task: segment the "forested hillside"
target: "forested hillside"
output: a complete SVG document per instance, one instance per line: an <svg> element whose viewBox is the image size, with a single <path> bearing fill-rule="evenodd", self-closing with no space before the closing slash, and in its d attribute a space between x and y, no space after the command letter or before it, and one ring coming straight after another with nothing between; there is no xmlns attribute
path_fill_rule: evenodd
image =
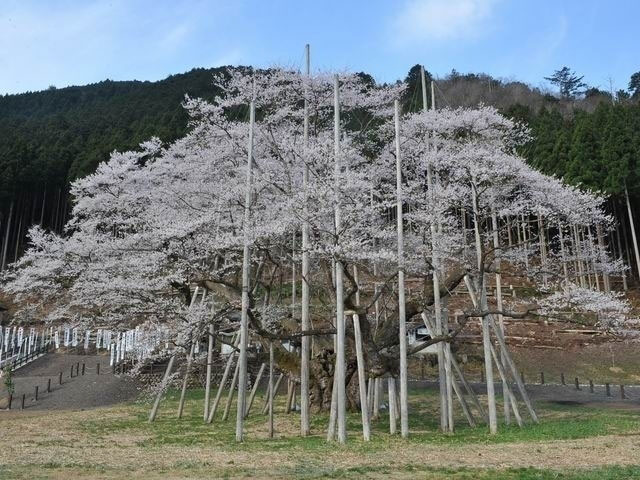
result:
<svg viewBox="0 0 640 480"><path fill-rule="evenodd" d="M24 246L24 236L29 224L39 223L54 230L61 230L68 212L67 189L70 181L91 172L115 150L130 149L154 135L167 142L182 136L187 128L187 117L181 105L185 94L210 99L217 93L212 82L213 73L222 69L195 69L187 73L171 76L159 82L105 81L91 85L48 90L0 97L0 232L2 244L0 263L2 267L17 257ZM440 106L472 106L483 103L495 106L508 115L525 121L531 128L532 140L522 151L530 163L544 172L563 177L569 181L620 196L626 183L632 196L640 196L640 114L638 88L616 94L615 103L610 94L594 88L588 89L580 96L555 95L516 81L503 81L481 74L462 75L454 71L436 82L436 103ZM421 102L418 80L419 67L415 65L406 76L409 84L403 104L406 111L417 109Z"/></svg>

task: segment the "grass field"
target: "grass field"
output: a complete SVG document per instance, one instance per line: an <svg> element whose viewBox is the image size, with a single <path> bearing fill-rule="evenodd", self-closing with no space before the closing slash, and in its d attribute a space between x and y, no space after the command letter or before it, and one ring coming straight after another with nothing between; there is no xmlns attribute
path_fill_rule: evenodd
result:
<svg viewBox="0 0 640 480"><path fill-rule="evenodd" d="M434 393L429 391L412 392L411 437L406 440L388 434L388 422L384 417L373 425L373 441L366 443L361 440L358 412L349 415L349 443L345 446L325 442L324 433L327 415L313 415L312 437L298 437L299 414L283 414L283 405L279 403L276 418L276 439L267 438L266 418L260 414L262 398L258 398L247 423L247 440L240 445L234 442L234 416L222 423L220 413L210 426L202 423L202 389L189 392L184 418L175 419L178 394L172 391L162 404L159 417L153 425L146 422L150 404L142 402L84 411L10 412L0 414L0 478L32 479L111 478L349 478L560 479L617 479L640 478L640 416L636 410L595 406L566 406L538 403L541 423L523 428L502 426L498 436L489 436L483 427L469 429L457 418L457 431L453 436L438 433Z"/></svg>

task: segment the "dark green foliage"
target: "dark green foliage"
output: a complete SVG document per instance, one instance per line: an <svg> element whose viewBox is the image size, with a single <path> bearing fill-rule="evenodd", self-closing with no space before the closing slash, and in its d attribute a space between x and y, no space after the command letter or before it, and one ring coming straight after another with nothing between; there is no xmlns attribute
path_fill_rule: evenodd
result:
<svg viewBox="0 0 640 480"><path fill-rule="evenodd" d="M584 93L582 89L586 88L587 86L583 81L582 83L583 76L577 76L576 73L570 70L566 65L559 70L557 70L549 77L544 78L558 87L561 97L566 98L572 98L579 94Z"/></svg>
<svg viewBox="0 0 640 480"><path fill-rule="evenodd" d="M46 183L50 187L64 186L68 181L94 171L98 163L107 160L111 151L130 149L152 136L157 136L168 142L183 135L187 126L187 116L181 105L185 94L210 99L216 94L212 81L213 69L195 69L187 73L171 76L159 82L126 81L116 82L108 80L93 85L57 89L51 87L45 91L0 97L0 205L6 203L7 198L18 193L42 191Z"/></svg>

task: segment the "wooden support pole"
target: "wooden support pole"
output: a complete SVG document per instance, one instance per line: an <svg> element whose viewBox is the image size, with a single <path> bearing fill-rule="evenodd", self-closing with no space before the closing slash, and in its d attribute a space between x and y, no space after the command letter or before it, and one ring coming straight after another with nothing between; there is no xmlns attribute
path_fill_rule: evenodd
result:
<svg viewBox="0 0 640 480"><path fill-rule="evenodd" d="M240 363L239 360L236 364L236 366L232 380L227 397L223 414L222 418L223 422L227 420L229 415L232 402L238 380L239 373L240 367ZM242 411L241 415L244 413Z"/></svg>
<svg viewBox="0 0 640 480"><path fill-rule="evenodd" d="M495 261L498 273L495 274L496 290L496 306L499 311L503 311L503 303L501 283L501 274L499 273L501 265L500 258L500 244L498 230L499 227L496 213L494 209L492 212L492 233L495 252ZM508 398L510 390L503 385L503 395L504 399L503 406L504 417L506 426L510 424L510 419L511 415L510 408L510 399ZM504 324L502 314L497 314L498 326L504 335ZM501 360L504 364L504 359Z"/></svg>
<svg viewBox="0 0 640 480"><path fill-rule="evenodd" d="M504 397L504 401L510 401L514 416L519 427L523 427L523 423L516 400L514 396L511 391L511 387L510 387L507 374L504 368L502 363L502 359L497 356L495 349L492 343L490 345L491 353L500 376L503 381L503 388L507 388L507 393Z"/></svg>
<svg viewBox="0 0 640 480"><path fill-rule="evenodd" d="M382 380L379 376L374 379L374 391L373 395L374 395L372 411L372 419L379 419L379 410L382 394Z"/></svg>
<svg viewBox="0 0 640 480"><path fill-rule="evenodd" d="M343 289L343 263L337 258L335 262L336 268L336 335L337 341L335 374L337 395L336 399L337 439L339 443L343 444L347 441L346 414L345 354L345 327ZM334 185L335 200L334 213L335 239L339 243L339 233L341 229L341 216L340 179L342 174L341 167L340 128L340 114L339 81L337 74L334 78Z"/></svg>
<svg viewBox="0 0 640 480"><path fill-rule="evenodd" d="M255 121L255 102L253 99L250 104L249 132L245 196L243 227L243 249L242 288L240 334L240 351L237 365L238 377L238 395L235 438L237 442L242 442L244 430L244 417L246 405L247 365L248 331L248 317L250 281L249 277L250 265L250 210L252 199L252 176L254 127ZM254 97L255 95L255 83L254 85Z"/></svg>
<svg viewBox="0 0 640 480"><path fill-rule="evenodd" d="M156 395L154 403L152 407L148 421L151 423L155 420L160 402L163 394L167 387L175 359L175 354L172 354L167 365L159 390Z"/></svg>
<svg viewBox="0 0 640 480"><path fill-rule="evenodd" d="M277 390L277 383L274 391L274 388L273 380L274 372L274 351L273 344L271 341L269 344L269 382L267 396L267 404L269 412L268 426L268 432L269 438L273 438L274 434L274 428L273 405L274 392Z"/></svg>
<svg viewBox="0 0 640 480"><path fill-rule="evenodd" d="M206 422L208 418L209 412L210 403L212 372L213 353L214 333L214 325L210 324L208 328L208 338L207 361L206 369L205 392L204 407L203 420Z"/></svg>
<svg viewBox="0 0 640 480"><path fill-rule="evenodd" d="M212 406L209 411L209 416L206 423L211 423L216 412L219 404L224 387L227 381L234 358L234 353L231 353L228 358L222 378L220 382L218 390ZM237 335L233 343L234 347L237 347L241 336Z"/></svg>
<svg viewBox="0 0 640 480"><path fill-rule="evenodd" d="M289 414L291 411L291 405L295 386L291 378L288 378L287 383L287 395L285 405L285 413Z"/></svg>
<svg viewBox="0 0 640 480"><path fill-rule="evenodd" d="M359 386L361 413L363 436L364 441L369 441L371 436L370 433L369 412L366 390L366 381L364 359L362 341L359 318L357 314L353 314L354 334L356 350L357 365Z"/></svg>
<svg viewBox="0 0 640 480"><path fill-rule="evenodd" d="M269 401L272 399L274 400L278 393L280 385L284 377L284 374L280 374L275 383L272 390L269 391L266 400L266 402L263 408L263 412L261 413L265 414L268 413L269 405Z"/></svg>
<svg viewBox="0 0 640 480"><path fill-rule="evenodd" d="M607 383L605 385L606 392L606 396L610 397L611 395L610 385L611 384Z"/></svg>
<svg viewBox="0 0 640 480"><path fill-rule="evenodd" d="M397 429L396 422L396 392L395 378L389 375L388 380L388 402L390 434L395 434Z"/></svg>
<svg viewBox="0 0 640 480"><path fill-rule="evenodd" d="M262 363L253 385L246 409L245 417L249 415L260 381L265 369L266 365L265 363Z"/></svg>
<svg viewBox="0 0 640 480"><path fill-rule="evenodd" d="M501 332L495 325L490 316L489 318L489 322L494 332L500 346L501 351L504 355L503 357L506 362L506 366L510 369L522 398L532 419L535 423L539 423L538 418L526 389L521 379L518 374L515 364L508 350L504 337Z"/></svg>
<svg viewBox="0 0 640 480"><path fill-rule="evenodd" d="M638 277L640 280L640 254L635 228L633 216L629 197L628 190L625 184L625 197L627 209L630 228L632 236L632 239L635 256L637 271L638 269Z"/></svg>
<svg viewBox="0 0 640 480"><path fill-rule="evenodd" d="M594 385L593 380L590 379L589 382L590 393L594 393Z"/></svg>
<svg viewBox="0 0 640 480"><path fill-rule="evenodd" d="M304 113L303 136L303 151L305 158L305 162L303 170L303 192L304 196L302 234L302 258L301 273L302 277L301 304L301 329L306 332L310 327L310 316L309 312L310 302L309 276L310 274L308 204L309 176L309 167L307 161L307 153L309 138L308 80L304 86ZM301 421L301 435L306 436L310 434L309 387L310 337L304 335L301 339L301 372L300 379L301 385L300 389ZM305 48L306 58L306 76L309 81L310 74L310 48L308 43Z"/></svg>
<svg viewBox="0 0 640 480"><path fill-rule="evenodd" d="M178 420L182 417L185 400L187 387L191 368L192 360L194 353L195 344L193 341L191 344L190 351L188 357L182 384L181 392L178 409L177 416Z"/></svg>

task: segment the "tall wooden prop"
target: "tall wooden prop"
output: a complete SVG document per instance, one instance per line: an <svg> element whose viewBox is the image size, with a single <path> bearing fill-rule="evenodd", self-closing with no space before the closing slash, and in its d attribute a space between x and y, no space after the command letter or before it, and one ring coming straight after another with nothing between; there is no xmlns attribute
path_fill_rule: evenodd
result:
<svg viewBox="0 0 640 480"><path fill-rule="evenodd" d="M494 383L491 349L490 325L487 317L481 319L485 368L485 373L487 392L489 416L489 427L491 435L497 433L497 416ZM479 272L482 271L482 241L480 235L479 213L477 199L477 195L475 179L473 179L471 188L474 219L474 228L478 268ZM480 308L487 309L486 290L486 277L478 278L480 302Z"/></svg>
<svg viewBox="0 0 640 480"><path fill-rule="evenodd" d="M638 277L640 280L640 253L638 245L634 223L632 211L628 191L625 185L625 197L629 220L630 228L632 235L633 244L637 269L638 273Z"/></svg>
<svg viewBox="0 0 640 480"><path fill-rule="evenodd" d="M369 411L367 398L365 369L361 331L359 318L357 314L353 314L354 334L356 348L357 364L360 397L363 434L363 438L366 442L370 440L370 434Z"/></svg>
<svg viewBox="0 0 640 480"><path fill-rule="evenodd" d="M446 362L445 347L441 341L436 346L437 352L439 376L439 387L441 431L446 432L450 430L448 409L450 403L448 397ZM436 222L430 222L430 230L432 242L432 261L433 271L432 278L434 295L435 333L438 337L443 334L442 308L440 293L439 278L439 271L440 267L435 240L437 236ZM427 187L432 203L434 199L434 183L431 162L427 162ZM423 100L423 110L427 111L426 77L425 76L424 67L421 67L422 92ZM431 109L435 110L434 82L431 82L431 92L432 100Z"/></svg>
<svg viewBox="0 0 640 480"><path fill-rule="evenodd" d="M157 394L148 420L150 423L154 421L156 417L159 405L163 394L167 387L168 382L173 366L175 359L175 353L170 358L163 377L160 388Z"/></svg>
<svg viewBox="0 0 640 480"><path fill-rule="evenodd" d="M253 141L255 117L255 100L250 103L250 112L247 169L246 186L244 212L244 235L243 258L242 281L242 304L240 336L240 353L238 363L239 367L238 384L238 394L236 424L236 441L241 442L243 438L244 415L246 407L247 367L248 319L249 299L249 276L250 258L249 245L250 241L249 234L250 210L250 205L252 197L252 174L253 152Z"/></svg>
<svg viewBox="0 0 640 480"><path fill-rule="evenodd" d="M495 275L496 289L496 305L499 312L503 311L503 302L501 285L500 260L500 247L497 216L494 210L492 213L492 220L493 240L495 253L494 255L497 272ZM510 425L510 406L511 402L510 398L510 389L506 379L502 381L503 394L504 412L505 424ZM499 329L504 333L504 323L502 313L497 315ZM502 357L502 363L506 362Z"/></svg>
<svg viewBox="0 0 640 480"><path fill-rule="evenodd" d="M203 418L206 423L208 418L210 402L211 384L212 368L213 354L214 332L214 325L210 323L208 330L208 345L207 356L206 379L205 393L204 412Z"/></svg>
<svg viewBox="0 0 640 480"><path fill-rule="evenodd" d="M402 205L403 201L402 192L402 178L400 148L400 112L399 101L395 100L394 107L395 139L396 163L396 201L397 233L398 277L398 293L399 327L400 365L400 410L401 432L402 437L407 437L409 433L408 426L408 387L407 344L406 319L405 306L404 258L404 245Z"/></svg>
<svg viewBox="0 0 640 480"><path fill-rule="evenodd" d="M310 329L309 308L310 303L309 286L309 240L308 207L309 169L306 156L309 140L308 82L310 78L310 46L306 44L306 75L304 103L303 146L303 153L305 157L305 162L303 172L303 188L304 196L302 234L302 260L301 273L302 277L301 306L301 328L304 332ZM301 372L300 379L301 435L306 436L310 434L309 400L309 371L310 349L310 338L306 335L301 338Z"/></svg>
<svg viewBox="0 0 640 480"><path fill-rule="evenodd" d="M337 393L336 400L338 443L346 443L347 438L346 421L346 396L345 373L345 327L343 289L343 265L341 259L336 259L335 263L336 297L336 327L337 332L336 349L336 363L335 370ZM334 182L335 200L334 215L336 242L340 242L338 236L341 227L341 210L340 205L341 201L340 186L341 167L340 150L340 115L339 82L337 74L334 79Z"/></svg>

